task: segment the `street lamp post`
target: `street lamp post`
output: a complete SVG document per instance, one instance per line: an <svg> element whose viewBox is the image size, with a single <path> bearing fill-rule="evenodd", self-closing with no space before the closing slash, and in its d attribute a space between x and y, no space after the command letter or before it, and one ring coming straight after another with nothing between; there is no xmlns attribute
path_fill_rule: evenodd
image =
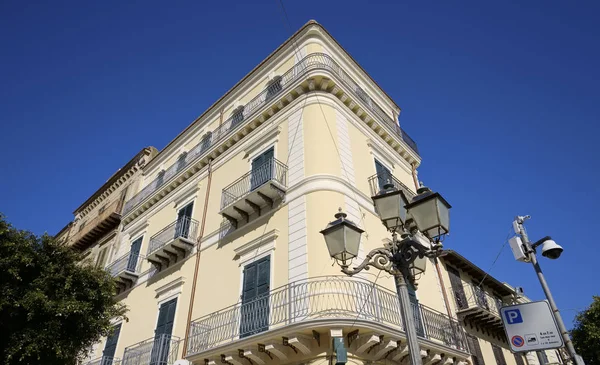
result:
<svg viewBox="0 0 600 365"><path fill-rule="evenodd" d="M384 247L376 248L368 253L362 263L353 268L349 267L352 259L358 255L360 236L364 231L347 219L347 215L340 210L335 216L336 220L332 221L321 232L324 236L330 255L340 266L342 272L350 276L373 267L387 272L394 276L400 307L400 311L405 328L411 365L422 365L417 336L415 320L409 297L408 282L416 287L416 279L426 268L427 257L433 257L440 254L442 246L441 241L445 234L449 232L449 212L450 206L440 194L431 192L427 187L418 188L418 195L409 203L404 193L390 184L386 184L378 194L372 197L375 209L384 225L392 235L392 243ZM398 231L402 236L398 240ZM430 240L434 240L433 246Z"/></svg>
<svg viewBox="0 0 600 365"><path fill-rule="evenodd" d="M517 245L513 249L516 258L523 254L524 256L522 261L531 262L547 299L550 305L552 312L557 323L568 352L574 364L581 365L580 361L565 325L560 314L549 287L546 281L536 256L536 248L542 245L542 255L551 259L556 259L561 255L563 248L557 244L548 236L545 237L532 244L529 239L523 223L531 216L517 216L514 222L514 231L522 237L522 246L519 245L521 242L517 241Z"/></svg>

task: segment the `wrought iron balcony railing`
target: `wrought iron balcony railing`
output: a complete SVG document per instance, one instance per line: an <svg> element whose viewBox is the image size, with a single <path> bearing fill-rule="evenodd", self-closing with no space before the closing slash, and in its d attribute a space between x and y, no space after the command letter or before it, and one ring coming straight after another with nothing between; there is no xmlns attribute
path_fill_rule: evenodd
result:
<svg viewBox="0 0 600 365"><path fill-rule="evenodd" d="M292 68L282 75L278 82L273 83L245 105L242 112L234 114L212 132L207 134L197 145L157 177L125 204L122 214L127 214L155 192L162 186L170 181L177 175L206 154L208 150L230 135L242 125L243 121L270 102L280 93L299 80L309 71L321 69L330 73L339 79L349 90L353 94L362 101L364 109L371 111L392 133L397 135L418 155L418 149L416 143L400 127L396 121L385 112L330 56L320 53L313 53L308 55L296 64Z"/></svg>
<svg viewBox="0 0 600 365"><path fill-rule="evenodd" d="M482 288L478 286L471 285L471 290L473 294L471 297L472 299L469 304L469 306L475 305L490 312L500 316L500 309L503 305L502 300L491 295Z"/></svg>
<svg viewBox="0 0 600 365"><path fill-rule="evenodd" d="M92 360L88 361L90 362L85 362L81 365L120 365L122 361L118 358L114 357L104 357L103 355L103 357Z"/></svg>
<svg viewBox="0 0 600 365"><path fill-rule="evenodd" d="M167 226L150 238L149 248L148 246L147 256L149 256L153 253L176 239L182 238L196 244L197 236L198 221L195 220L189 217L182 217Z"/></svg>
<svg viewBox="0 0 600 365"><path fill-rule="evenodd" d="M143 257L142 255L129 252L116 260L106 268L114 278L125 272L135 274L139 274L140 270L141 264Z"/></svg>
<svg viewBox="0 0 600 365"><path fill-rule="evenodd" d="M180 341L178 337L162 334L135 344L126 348L123 355L122 365L172 365L177 359Z"/></svg>
<svg viewBox="0 0 600 365"><path fill-rule="evenodd" d="M360 320L382 324L403 332L403 327L398 300L395 293L366 280L337 276L328 276L291 283L273 290L267 295L246 303L239 303L207 315L192 322L188 347L188 355L194 355L260 332L300 322L304 323L324 319L339 319ZM418 334L423 338L433 339L455 348L467 351L465 334L458 322L440 313L421 305L413 305L413 314L419 328Z"/></svg>
<svg viewBox="0 0 600 365"><path fill-rule="evenodd" d="M410 201L415 195L409 188L390 173L378 173L368 178L371 196L377 195L383 188L385 184L390 183L394 185L394 187L404 192L406 196Z"/></svg>
<svg viewBox="0 0 600 365"><path fill-rule="evenodd" d="M263 164L244 175L223 189L221 204L221 210L249 194L263 185L271 181L275 182L284 188L287 187L287 176L288 166L274 158L273 158L268 160Z"/></svg>

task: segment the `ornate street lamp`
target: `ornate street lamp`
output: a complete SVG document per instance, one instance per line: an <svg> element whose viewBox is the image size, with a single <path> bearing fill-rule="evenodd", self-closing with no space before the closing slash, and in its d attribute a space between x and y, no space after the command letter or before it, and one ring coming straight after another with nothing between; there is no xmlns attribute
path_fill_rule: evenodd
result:
<svg viewBox="0 0 600 365"><path fill-rule="evenodd" d="M438 192L433 192L428 188L423 186L417 190L418 195L413 198L411 203L405 206L409 214L416 224L417 229L429 238L437 242L441 241L442 237L449 232L449 210L451 206Z"/></svg>
<svg viewBox="0 0 600 365"><path fill-rule="evenodd" d="M372 197L375 209L385 227L391 232L394 232L405 224L407 213L406 205L409 203L405 195L402 191L395 188L394 185L388 182L378 194Z"/></svg>
<svg viewBox="0 0 600 365"><path fill-rule="evenodd" d="M407 336L411 365L422 365L414 317L410 302L407 283L411 283L416 287L416 279L425 271L428 258L438 256L441 251L441 238L449 232L449 212L450 206L442 196L424 187L418 189L418 195L408 204L405 194L391 184L386 184L381 192L372 197L375 209L384 225L392 234L392 242L388 246L374 249L368 253L362 263L352 269L348 267L348 260L357 257L362 230L353 223L345 219L346 215L340 211L335 216L336 220L332 222L322 231L331 256L341 265L341 271L350 276L373 267L386 271L394 276L403 321ZM422 243L423 239L418 234L417 229L436 243L428 247ZM411 227L412 231L407 230L409 215L417 227ZM399 231L403 234L401 240L396 239Z"/></svg>
<svg viewBox="0 0 600 365"><path fill-rule="evenodd" d="M348 261L351 260L358 255L360 240L360 236L365 231L361 229L352 222L346 219L347 215L340 209L335 215L336 220L329 223L320 233L324 235L327 246L331 257L335 259L343 268L348 266Z"/></svg>

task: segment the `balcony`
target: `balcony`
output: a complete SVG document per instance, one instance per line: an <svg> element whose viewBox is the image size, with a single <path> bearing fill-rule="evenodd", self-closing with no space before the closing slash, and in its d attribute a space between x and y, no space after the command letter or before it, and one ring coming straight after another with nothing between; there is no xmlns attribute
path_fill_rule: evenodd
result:
<svg viewBox="0 0 600 365"><path fill-rule="evenodd" d="M474 324L490 330L494 332L503 333L504 330L500 313L500 308L504 305L501 299L493 296L486 292L483 288L465 284L468 289L462 294L455 295L457 306L457 314L460 319L468 321Z"/></svg>
<svg viewBox="0 0 600 365"><path fill-rule="evenodd" d="M69 240L72 246L82 250L95 242L109 232L117 227L121 220L122 199L118 199L98 209L96 217L86 220L83 226L80 225L79 231L72 235Z"/></svg>
<svg viewBox="0 0 600 365"><path fill-rule="evenodd" d="M385 184L389 183L393 184L396 189L403 191L407 199L410 201L415 195L408 187L391 174L385 173L380 173L372 176L368 178L371 196L374 196L378 194Z"/></svg>
<svg viewBox="0 0 600 365"><path fill-rule="evenodd" d="M158 336L154 337L125 348L121 365L173 365L177 359L178 355L180 341L178 337L163 334Z"/></svg>
<svg viewBox="0 0 600 365"><path fill-rule="evenodd" d="M396 293L362 279L337 276L328 276L295 282L273 290L267 295L246 303L239 303L207 315L192 322L188 344L187 359L193 361L204 359L213 360L218 363L220 359L230 357L237 358L239 353L251 358L261 358L265 349L281 361L299 361L295 354L321 353L321 342L330 343L325 338L331 328L341 328L348 337L348 349L353 353L380 361L383 352L390 355L389 359L400 360L407 354L403 351L406 340ZM418 326L421 348L431 350L431 354L440 353L461 358L468 358L465 335L459 323L438 312L421 305L414 305L413 313ZM290 352L287 345L293 342L294 352ZM362 335L356 340L357 332Z"/></svg>
<svg viewBox="0 0 600 365"><path fill-rule="evenodd" d="M287 176L288 166L273 158L268 160L263 164L242 176L231 184L223 189L220 214L232 223L237 229L238 223L242 220L247 223L253 214L261 215L265 208L269 209L274 207L275 203L283 198L287 189Z"/></svg>
<svg viewBox="0 0 600 365"><path fill-rule="evenodd" d="M194 246L197 242L197 236L198 222L188 217L182 217L170 224L150 238L146 259L154 265L160 270L163 266L167 267L186 255Z"/></svg>
<svg viewBox="0 0 600 365"><path fill-rule="evenodd" d="M118 358L112 357L104 357L103 355L103 357L92 360L91 361L82 363L82 365L120 365L122 361Z"/></svg>
<svg viewBox="0 0 600 365"><path fill-rule="evenodd" d="M215 158L247 135L288 104L305 92L314 90L320 83L320 89L331 93L338 97L370 127L385 140L393 140L392 147L405 157L413 154L418 160L418 149L416 144L391 116L387 113L327 54L313 53L306 56L280 77L278 82L273 84L244 105L243 112L234 114L213 131L206 134L200 142L147 185L142 190L126 203L123 212L126 224L151 206L206 165L209 158ZM310 78L309 73L315 73L315 78ZM398 137L403 143L394 142Z"/></svg>
<svg viewBox="0 0 600 365"><path fill-rule="evenodd" d="M131 287L139 277L141 264L143 257L139 254L133 254L130 252L114 261L107 269L109 272L115 279L117 283L117 291L119 293Z"/></svg>

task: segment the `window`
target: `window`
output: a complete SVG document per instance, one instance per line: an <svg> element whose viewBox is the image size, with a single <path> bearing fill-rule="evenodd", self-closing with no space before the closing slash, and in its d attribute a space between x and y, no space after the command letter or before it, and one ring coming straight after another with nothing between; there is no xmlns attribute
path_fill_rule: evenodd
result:
<svg viewBox="0 0 600 365"><path fill-rule="evenodd" d="M497 365L506 365L506 363L505 358L503 353L502 348L494 344L492 344L492 348Z"/></svg>
<svg viewBox="0 0 600 365"><path fill-rule="evenodd" d="M514 353L514 355L515 361L517 365L525 365L525 363L523 359L523 356L519 353Z"/></svg>
<svg viewBox="0 0 600 365"><path fill-rule="evenodd" d="M375 164L376 170L379 189L382 190L387 183L393 183L393 178L391 173L390 170L377 160L375 160Z"/></svg>
<svg viewBox="0 0 600 365"><path fill-rule="evenodd" d="M206 151L211 145L212 133L213 132L209 131L203 136L202 140L202 144L201 149L202 153Z"/></svg>
<svg viewBox="0 0 600 365"><path fill-rule="evenodd" d="M161 170L157 175L155 186L156 187L161 187L164 182L165 170Z"/></svg>
<svg viewBox="0 0 600 365"><path fill-rule="evenodd" d="M176 168L177 172L180 172L185 167L186 163L187 152L183 152L178 158L177 162L177 166Z"/></svg>
<svg viewBox="0 0 600 365"><path fill-rule="evenodd" d="M268 330L269 320L269 301L270 279L270 256L265 257L247 265L244 267L240 329L240 338L245 337Z"/></svg>
<svg viewBox="0 0 600 365"><path fill-rule="evenodd" d="M489 307L485 291L484 290L476 281L473 281L472 284L475 297L478 306L481 308L489 310Z"/></svg>
<svg viewBox="0 0 600 365"><path fill-rule="evenodd" d="M503 300L502 300L500 296L496 295L494 297L498 311L504 306Z"/></svg>
<svg viewBox="0 0 600 365"><path fill-rule="evenodd" d="M252 160L251 186L251 190L254 190L269 181L273 178L274 162L274 149L270 148Z"/></svg>
<svg viewBox="0 0 600 365"><path fill-rule="evenodd" d="M108 336L103 352L103 357L101 365L113 365L113 359L115 356L116 349L119 336L121 328L121 323L113 327L111 335Z"/></svg>
<svg viewBox="0 0 600 365"><path fill-rule="evenodd" d="M483 357L479 343L477 337L467 334L467 340L468 348L471 354L473 365L485 365Z"/></svg>
<svg viewBox="0 0 600 365"><path fill-rule="evenodd" d="M447 265L447 269L451 284L452 290L456 305L458 309L464 309L468 307L467 300L462 282L459 271L452 267Z"/></svg>
<svg viewBox="0 0 600 365"><path fill-rule="evenodd" d="M100 249L96 262L96 267L103 268L106 262L107 258L108 251L108 247L107 247Z"/></svg>
<svg viewBox="0 0 600 365"><path fill-rule="evenodd" d="M129 257L128 259L127 270L128 271L135 273L137 272L139 259L140 255L141 245L143 240L143 236L134 241L131 245Z"/></svg>
<svg viewBox="0 0 600 365"><path fill-rule="evenodd" d="M541 365L547 364L549 362L548 359L547 355L546 355L545 351L538 351L536 352L538 360L540 364Z"/></svg>
<svg viewBox="0 0 600 365"><path fill-rule="evenodd" d="M192 220L193 202L180 209L179 208L177 219L175 234L174 238L182 237L187 238L193 237L195 234L196 226L194 225Z"/></svg>
<svg viewBox="0 0 600 365"><path fill-rule="evenodd" d="M281 80L281 76L276 76L268 83L267 87L266 100L269 100L281 90L282 90Z"/></svg>
<svg viewBox="0 0 600 365"><path fill-rule="evenodd" d="M233 111L231 118L231 128L233 128L244 120L244 106L240 106Z"/></svg>
<svg viewBox="0 0 600 365"><path fill-rule="evenodd" d="M177 306L177 298L176 298L164 303L160 306L158 318L155 330L154 342L150 358L150 365L158 365L167 364L171 348L171 338L174 322L176 306Z"/></svg>

